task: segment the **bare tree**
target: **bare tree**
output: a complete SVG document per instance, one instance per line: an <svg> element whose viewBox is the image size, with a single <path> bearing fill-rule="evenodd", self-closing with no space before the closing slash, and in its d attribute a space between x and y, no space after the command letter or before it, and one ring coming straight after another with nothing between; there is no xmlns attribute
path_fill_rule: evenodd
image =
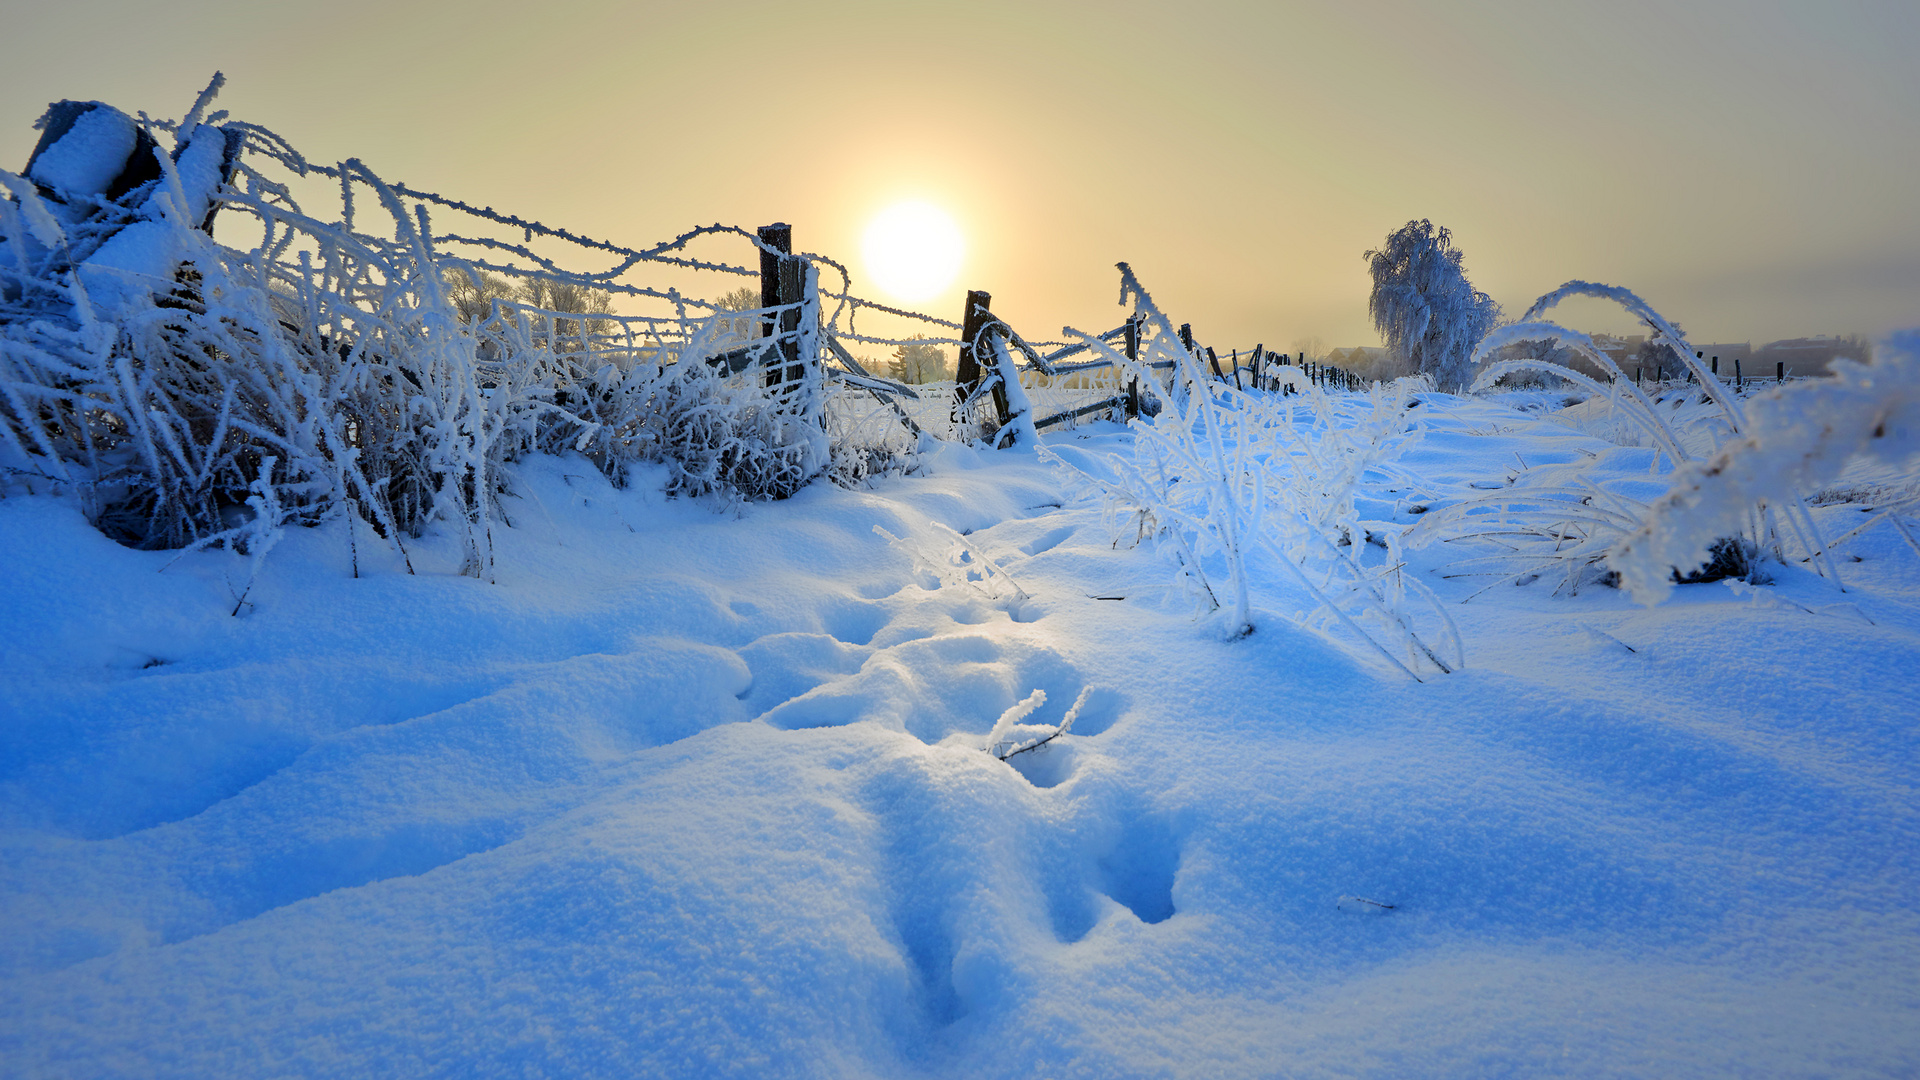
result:
<svg viewBox="0 0 1920 1080"><path fill-rule="evenodd" d="M1640 347L1634 358L1634 362L1648 378L1681 377L1685 374L1685 364L1675 346L1656 335L1647 339Z"/></svg>

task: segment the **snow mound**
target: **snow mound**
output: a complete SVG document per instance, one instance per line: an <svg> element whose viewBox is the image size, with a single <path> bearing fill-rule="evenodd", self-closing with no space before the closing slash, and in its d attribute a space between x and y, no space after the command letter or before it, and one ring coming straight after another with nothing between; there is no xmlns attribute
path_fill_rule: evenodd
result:
<svg viewBox="0 0 1920 1080"><path fill-rule="evenodd" d="M411 546L413 570L362 537L356 578L345 521L289 531L234 616L248 560L219 550L173 557L108 542L70 504L45 496L0 499L0 672L0 1053L18 1076L1159 1076L1902 1074L1920 1061L1915 781L1920 769L1905 673L1920 665L1920 563L1887 532L1863 535L1845 598L1804 567L1757 591L1691 584L1651 611L1606 588L1563 597L1512 587L1459 606L1478 585L1442 577L1443 553L1408 556L1459 621L1472 666L1422 683L1393 676L1287 613L1294 585L1273 566L1247 571L1258 632L1230 643L1197 622L1152 556L1116 543L1099 500L1072 497L1036 455L946 447L927 474L727 511L664 497L662 469L617 489L582 459L534 456L509 469L495 585L460 576L462 540L447 530ZM1528 463L1628 452L1493 401L1426 395L1426 436L1398 461L1441 507ZM1027 599L935 570L953 535L1020 585ZM1131 434L1113 429L1048 436L1054 455L1126 456ZM1054 732L1076 708L1068 735L1003 761L988 749ZM1369 517L1417 522L1413 497ZM1828 524L1858 511L1838 502L1814 509Z"/></svg>

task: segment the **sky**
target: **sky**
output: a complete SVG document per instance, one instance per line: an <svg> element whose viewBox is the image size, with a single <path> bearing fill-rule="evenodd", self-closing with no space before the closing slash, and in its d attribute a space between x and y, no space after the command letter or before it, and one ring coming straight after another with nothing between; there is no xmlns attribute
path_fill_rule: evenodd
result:
<svg viewBox="0 0 1920 1080"><path fill-rule="evenodd" d="M1449 227L1472 281L1516 316L1537 296L1572 278L1631 287L1703 343L1920 326L1920 4L1823 2L1345 3L724 3L284 3L0 0L0 168L23 169L46 103L72 97L178 118L216 69L229 77L218 107L282 134L314 161L360 158L380 176L637 247L699 224L791 222L797 247L850 262L857 291L883 300L858 263L866 222L902 198L947 208L969 245L958 280L922 309L958 319L965 288L989 290L994 309L1031 339L1056 338L1062 324L1101 331L1119 322L1117 261L1128 260L1166 311L1218 347L1373 344L1364 253L1410 219ZM1562 309L1583 330L1632 330L1626 319L1598 307Z"/></svg>

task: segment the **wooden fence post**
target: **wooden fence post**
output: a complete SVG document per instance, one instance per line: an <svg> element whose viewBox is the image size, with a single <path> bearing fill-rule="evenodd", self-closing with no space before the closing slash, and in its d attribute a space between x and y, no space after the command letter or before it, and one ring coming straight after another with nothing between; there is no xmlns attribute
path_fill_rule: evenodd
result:
<svg viewBox="0 0 1920 1080"><path fill-rule="evenodd" d="M967 293L965 312L963 316L962 342L957 363L953 418L956 424L967 419L961 413L961 407L977 390L984 377L979 348L985 327L990 319L990 295L987 291L972 290ZM993 396L999 422L1004 424L1010 416L1004 388L996 387Z"/></svg>
<svg viewBox="0 0 1920 1080"><path fill-rule="evenodd" d="M774 223L757 229L758 237L772 252L763 248L760 253L761 289L761 307L799 304L802 298L804 275L804 260L791 257L791 227L785 223ZM801 315L797 308L762 319L763 337L787 336L778 342L779 362L767 368L766 385L773 386L802 379L797 334Z"/></svg>
<svg viewBox="0 0 1920 1080"><path fill-rule="evenodd" d="M1264 344L1256 344L1250 363L1254 385L1256 389L1264 391L1266 387L1262 377L1264 369Z"/></svg>
<svg viewBox="0 0 1920 1080"><path fill-rule="evenodd" d="M1222 368L1218 362L1216 351L1210 345L1204 349L1206 353L1211 367L1218 381L1226 382L1226 377Z"/></svg>
<svg viewBox="0 0 1920 1080"><path fill-rule="evenodd" d="M1742 359L1736 356L1734 360L1735 367L1736 389L1743 389Z"/></svg>
<svg viewBox="0 0 1920 1080"><path fill-rule="evenodd" d="M1776 362L1776 383L1784 382L1784 361Z"/></svg>
<svg viewBox="0 0 1920 1080"><path fill-rule="evenodd" d="M1125 324L1124 351L1128 359L1137 361L1140 335L1140 325L1138 316L1130 316ZM1140 400L1138 378L1135 376L1130 378L1127 395L1127 414L1130 419L1140 416Z"/></svg>

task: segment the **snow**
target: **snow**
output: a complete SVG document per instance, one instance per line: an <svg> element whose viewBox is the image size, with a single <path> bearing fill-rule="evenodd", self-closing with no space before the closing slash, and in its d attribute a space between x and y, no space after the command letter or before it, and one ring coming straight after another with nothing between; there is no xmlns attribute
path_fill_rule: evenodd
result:
<svg viewBox="0 0 1920 1080"><path fill-rule="evenodd" d="M1650 609L1609 588L1500 587L1461 605L1481 584L1441 573L1462 553L1441 544L1404 553L1460 626L1466 669L1416 683L1341 633L1303 625L1293 582L1268 564L1247 564L1255 633L1226 642L1108 508L1036 452L941 445L918 475L723 509L663 496L665 469L645 466L619 491L583 458L534 457L509 467L491 585L462 575L463 540L444 531L408 545L416 576L363 527L290 528L253 579L243 554L136 552L106 541L69 502L39 494L0 499L0 1060L22 1077L389 1076L1110 1077L1114 1076L1909 1076L1920 1067L1920 824L1916 812L1920 557L1884 527L1852 540L1844 594L1804 564L1771 565L1771 586L1685 585ZM1614 447L1553 418L1549 395L1425 396L1424 436L1398 461L1440 505L1507 482L1515 468L1609 454L1657 495L1648 449ZM1131 432L1100 421L1041 441L1087 473L1133 456ZM1079 701L1070 734L1001 762L985 746L1055 730ZM1828 536L1862 514L1844 502L1811 510ZM1417 521L1409 500L1363 507L1366 518Z"/></svg>
<svg viewBox="0 0 1920 1080"><path fill-rule="evenodd" d="M102 195L127 165L138 139L138 130L132 119L120 111L98 103L86 103L59 137L35 156L29 174L33 181L72 195ZM75 108L75 103L63 103Z"/></svg>
<svg viewBox="0 0 1920 1080"><path fill-rule="evenodd" d="M178 228L165 221L154 220L136 222L120 230L107 240L77 270L89 299L102 314L113 315L172 286L176 269L185 254Z"/></svg>

